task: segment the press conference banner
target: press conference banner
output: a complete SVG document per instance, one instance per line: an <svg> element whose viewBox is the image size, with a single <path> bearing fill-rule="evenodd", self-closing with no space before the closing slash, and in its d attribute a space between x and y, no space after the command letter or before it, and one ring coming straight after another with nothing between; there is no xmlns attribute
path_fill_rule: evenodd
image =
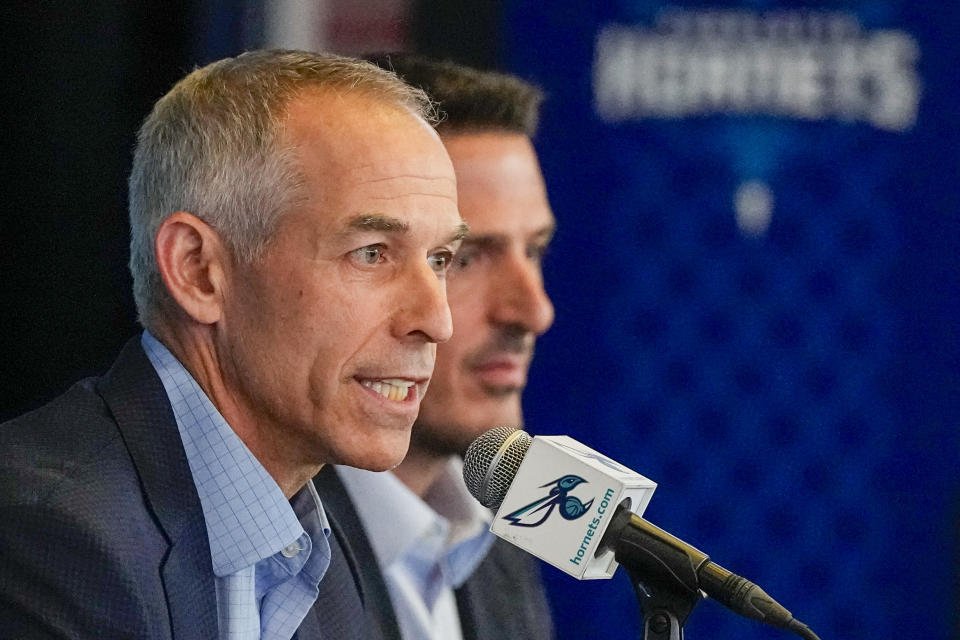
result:
<svg viewBox="0 0 960 640"><path fill-rule="evenodd" d="M960 138L957 46L960 8L951 3L867 2L798 3L526 2L505 3L506 67L544 87L548 97L537 142L560 229L546 264L548 289L557 307L557 322L541 341L525 404L531 432L570 435L659 483L645 517L709 553L719 563L756 582L825 638L952 637L956 604L958 477L960 258ZM637 638L640 629L636 601L623 575L608 582L582 583L548 572L560 637ZM705 601L687 622L687 638L776 638L783 633L732 615Z"/></svg>

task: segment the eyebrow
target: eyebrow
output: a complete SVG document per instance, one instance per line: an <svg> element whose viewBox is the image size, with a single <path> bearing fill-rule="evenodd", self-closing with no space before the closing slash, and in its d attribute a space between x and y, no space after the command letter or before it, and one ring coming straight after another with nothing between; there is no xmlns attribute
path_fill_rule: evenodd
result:
<svg viewBox="0 0 960 640"><path fill-rule="evenodd" d="M484 247L490 247L507 242L507 234L495 232L480 234L471 234L466 237L464 242L473 246ZM531 239L543 239L548 242L551 241L556 231L556 224L551 224L540 229L530 234Z"/></svg>
<svg viewBox="0 0 960 640"><path fill-rule="evenodd" d="M348 230L365 231L395 232L406 233L409 231L409 224L402 220L388 216L378 215L361 215L355 217L348 221L347 226Z"/></svg>
<svg viewBox="0 0 960 640"><path fill-rule="evenodd" d="M450 238L448 242L453 242L461 240L469 236L469 227L465 221L461 221Z"/></svg>
<svg viewBox="0 0 960 640"><path fill-rule="evenodd" d="M375 231L389 233L409 233L410 225L405 221L389 216L371 214L356 216L347 222L347 229L351 231ZM462 219L446 242L455 242L461 240L469 234L469 227Z"/></svg>

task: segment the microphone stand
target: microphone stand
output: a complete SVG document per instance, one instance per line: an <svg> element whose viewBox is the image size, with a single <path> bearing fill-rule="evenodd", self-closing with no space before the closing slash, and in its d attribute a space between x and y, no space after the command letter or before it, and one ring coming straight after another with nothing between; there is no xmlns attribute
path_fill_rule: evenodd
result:
<svg viewBox="0 0 960 640"><path fill-rule="evenodd" d="M638 571L627 569L627 573L630 579L642 611L643 623L643 640L683 640L683 626L694 608L704 596L698 592L690 592L680 580L651 581L648 577L641 577Z"/></svg>
<svg viewBox="0 0 960 640"><path fill-rule="evenodd" d="M632 515L627 509L619 509L609 527L599 548L612 548L618 560L624 556L629 557L630 563L621 563L629 577L642 611L643 623L643 640L683 640L683 626L695 607L706 595L700 590L696 567L682 551L663 544L656 554L646 552L651 542L646 539L646 547L636 544L637 531L627 526L631 520ZM675 556L680 562L665 563L662 558Z"/></svg>
<svg viewBox="0 0 960 640"><path fill-rule="evenodd" d="M715 600L739 614L791 632L807 640L819 640L815 633L753 583L711 562L707 555L619 506L598 548L613 550L616 559L627 570L643 613L644 623L644 640L682 640L684 624L696 605L709 594Z"/></svg>

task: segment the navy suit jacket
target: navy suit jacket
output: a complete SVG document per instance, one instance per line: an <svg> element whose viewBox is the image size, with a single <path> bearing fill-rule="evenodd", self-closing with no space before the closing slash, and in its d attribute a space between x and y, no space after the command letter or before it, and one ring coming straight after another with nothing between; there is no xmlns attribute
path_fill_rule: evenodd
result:
<svg viewBox="0 0 960 640"><path fill-rule="evenodd" d="M166 392L136 338L127 344L105 377L81 381L48 405L0 426L0 636L20 638L94 638L209 639L217 637L217 607L209 544L201 507ZM368 638L366 627L349 620L350 635L338 635L347 624L335 619L344 607L320 605L299 630L297 638ZM321 582L321 593L363 599L362 587L354 582L358 571L345 537L338 534L333 561L341 570ZM334 632L324 629L332 620Z"/></svg>
<svg viewBox="0 0 960 640"><path fill-rule="evenodd" d="M464 584L455 592L464 640L548 640L554 637L552 621L536 558L498 538L484 559ZM386 585L363 527L352 501L332 466L328 464L313 480L324 504L334 510L339 524L360 559L358 578L368 599L365 609L369 625L388 640L401 640L400 631Z"/></svg>

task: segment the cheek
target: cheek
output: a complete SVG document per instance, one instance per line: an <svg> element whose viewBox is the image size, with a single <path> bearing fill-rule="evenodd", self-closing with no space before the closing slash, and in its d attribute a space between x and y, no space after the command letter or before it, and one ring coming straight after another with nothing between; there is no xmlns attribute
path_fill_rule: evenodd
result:
<svg viewBox="0 0 960 640"><path fill-rule="evenodd" d="M431 380L431 388L437 386L444 386L450 383L451 379L456 376L462 356L454 339L436 348L435 363Z"/></svg>
<svg viewBox="0 0 960 640"><path fill-rule="evenodd" d="M425 405L431 405L431 397L436 402L450 401L450 399L463 399L470 394L470 371L467 363L470 353L475 350L475 342L469 341L470 333L463 333L458 341L456 331L450 341L437 346L436 359L429 390L425 397Z"/></svg>
<svg viewBox="0 0 960 640"><path fill-rule="evenodd" d="M486 290L479 285L466 290L459 290L448 285L447 297L453 323L453 335L450 342L461 341L467 336L475 334L479 328L486 322L487 314L486 298L487 294Z"/></svg>
<svg viewBox="0 0 960 640"><path fill-rule="evenodd" d="M381 344L389 332L390 312L390 297L383 293L357 287L334 287L328 286L305 294L300 304L298 325L303 333L308 336L317 360L316 367L328 370L335 368L342 374L344 368L351 359L361 356L360 360L376 352L378 348L386 348Z"/></svg>
<svg viewBox="0 0 960 640"><path fill-rule="evenodd" d="M329 376L330 368L339 364L343 357L339 352L352 342L351 332L358 326L355 316L348 307L347 298L330 287L318 287L290 277L285 287L279 286L268 292L262 292L262 298L252 300L250 312L259 317L260 325L273 334L271 340L277 351L277 356L283 357L289 364L280 366L299 368L299 376L308 375L311 379L311 386L316 386L318 380Z"/></svg>
<svg viewBox="0 0 960 640"><path fill-rule="evenodd" d="M464 306L476 301L478 292L484 291L483 288L486 280L478 269L476 272L464 272L454 274L447 279L446 284L446 290L448 301L452 307L457 306Z"/></svg>
<svg viewBox="0 0 960 640"><path fill-rule="evenodd" d="M316 296L310 315L313 324L319 332L340 336L333 343L342 344L345 349L349 344L356 344L373 335L389 320L389 309L386 295L373 295L368 291L337 290Z"/></svg>

